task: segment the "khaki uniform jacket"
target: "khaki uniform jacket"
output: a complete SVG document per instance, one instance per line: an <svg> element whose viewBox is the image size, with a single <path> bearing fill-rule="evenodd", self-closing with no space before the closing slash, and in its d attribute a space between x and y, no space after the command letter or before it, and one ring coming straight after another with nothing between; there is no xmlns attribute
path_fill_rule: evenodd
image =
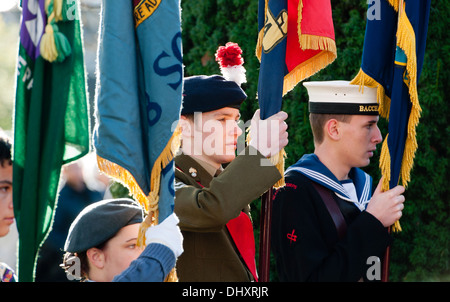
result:
<svg viewBox="0 0 450 302"><path fill-rule="evenodd" d="M242 210L249 215L249 203L258 198L274 184L281 176L278 170L272 165L267 166L261 165L261 161L264 157L252 147L248 147L231 162L218 176L213 178L198 162L189 156L182 154L175 157L175 188L176 194L174 211L180 220L179 225L184 237L183 245L184 251L177 261L177 274L180 282L236 281L240 282L253 281L253 277L240 256L226 227L227 222L239 216Z"/></svg>

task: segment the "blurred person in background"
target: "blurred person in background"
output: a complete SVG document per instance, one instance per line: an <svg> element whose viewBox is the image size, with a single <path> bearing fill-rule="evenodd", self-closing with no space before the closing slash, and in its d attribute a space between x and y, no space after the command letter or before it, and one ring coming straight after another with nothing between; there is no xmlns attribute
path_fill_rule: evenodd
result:
<svg viewBox="0 0 450 302"><path fill-rule="evenodd" d="M59 195L53 223L52 230L40 250L36 271L36 281L53 282L63 282L68 281L65 274L59 266L63 257L63 248L69 229L71 223L85 207L95 202L102 200L104 196L104 192L93 189L94 186L87 183L86 179L89 179L86 172L91 173L95 170L87 166L93 163L84 159L64 166L62 170L62 175L63 185Z"/></svg>

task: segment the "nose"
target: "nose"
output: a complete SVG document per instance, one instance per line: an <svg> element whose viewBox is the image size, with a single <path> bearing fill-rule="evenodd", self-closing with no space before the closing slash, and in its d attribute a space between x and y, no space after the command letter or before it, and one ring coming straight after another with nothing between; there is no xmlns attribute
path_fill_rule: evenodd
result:
<svg viewBox="0 0 450 302"><path fill-rule="evenodd" d="M232 127L230 127L228 134L232 136L239 137L243 132L240 126L238 121L234 121L236 122L233 122Z"/></svg>
<svg viewBox="0 0 450 302"><path fill-rule="evenodd" d="M377 125L376 127L372 141L373 141L373 143L377 144L381 143L383 138L380 130Z"/></svg>
<svg viewBox="0 0 450 302"><path fill-rule="evenodd" d="M239 125L240 124L236 123L237 133L237 137L241 136L243 132L243 131Z"/></svg>
<svg viewBox="0 0 450 302"><path fill-rule="evenodd" d="M13 210L13 200L12 193L11 193L8 199L8 203L7 204L9 209Z"/></svg>

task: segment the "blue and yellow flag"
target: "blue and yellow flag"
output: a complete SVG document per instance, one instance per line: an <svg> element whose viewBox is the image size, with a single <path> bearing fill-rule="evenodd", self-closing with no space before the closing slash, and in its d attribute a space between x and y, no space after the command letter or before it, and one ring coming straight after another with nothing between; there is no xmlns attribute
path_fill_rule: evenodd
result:
<svg viewBox="0 0 450 302"><path fill-rule="evenodd" d="M180 0L103 1L98 57L98 73L96 99L96 126L94 132L94 145L98 158L99 169L127 186L134 197L143 207L148 215L141 228L137 244L144 245L146 228L162 221L173 212L174 202L174 169L173 158L179 143L179 131L177 125L180 115L183 79L181 37Z"/></svg>
<svg viewBox="0 0 450 302"><path fill-rule="evenodd" d="M380 169L384 177L383 190L395 187L401 178L404 187L408 184L415 154L418 146L416 138L416 128L419 122L421 111L418 96L417 85L422 67L424 57L429 16L430 0L382 0L373 3L368 9L368 14L361 68L357 76L352 80L352 84L364 85L370 87L377 87L378 91L377 95L380 106L380 115L389 120L388 134L383 144L380 159ZM394 230L401 230L399 223L394 224Z"/></svg>

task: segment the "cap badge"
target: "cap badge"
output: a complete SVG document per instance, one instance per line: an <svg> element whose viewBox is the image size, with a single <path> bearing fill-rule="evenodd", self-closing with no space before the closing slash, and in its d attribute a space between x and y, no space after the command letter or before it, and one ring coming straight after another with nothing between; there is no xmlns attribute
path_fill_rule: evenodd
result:
<svg viewBox="0 0 450 302"><path fill-rule="evenodd" d="M197 175L197 170L195 168L191 167L190 169L189 167L189 172L192 177L196 177Z"/></svg>

